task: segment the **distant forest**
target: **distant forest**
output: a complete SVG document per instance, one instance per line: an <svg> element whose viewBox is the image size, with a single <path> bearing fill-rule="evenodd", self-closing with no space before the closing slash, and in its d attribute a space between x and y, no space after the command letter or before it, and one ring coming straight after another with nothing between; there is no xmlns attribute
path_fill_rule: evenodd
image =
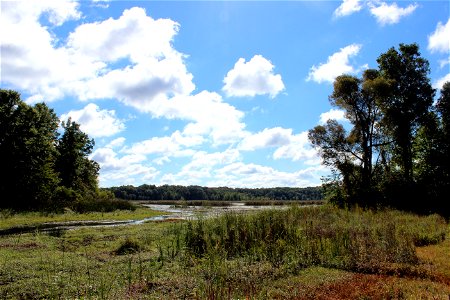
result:
<svg viewBox="0 0 450 300"><path fill-rule="evenodd" d="M145 184L138 187L131 186L131 185L107 188L107 190L113 193L116 198L127 200L216 200L231 201L254 200L323 200L322 187L292 188L285 187L267 188L256 188L252 189L248 188L209 187L193 186L166 185L158 186Z"/></svg>

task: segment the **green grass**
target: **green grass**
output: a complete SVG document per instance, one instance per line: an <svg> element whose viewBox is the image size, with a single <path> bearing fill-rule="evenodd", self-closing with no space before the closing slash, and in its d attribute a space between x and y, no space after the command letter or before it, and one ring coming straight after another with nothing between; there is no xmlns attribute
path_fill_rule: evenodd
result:
<svg viewBox="0 0 450 300"><path fill-rule="evenodd" d="M64 213L44 213L38 212L12 213L9 211L0 211L0 229L3 229L20 226L31 226L51 222L83 221L91 221L112 220L116 221L133 220L138 220L159 215L162 213L143 207L140 207L133 211L127 210L118 210L111 212L101 213L103 212L78 213L71 211L67 211Z"/></svg>
<svg viewBox="0 0 450 300"><path fill-rule="evenodd" d="M243 215L228 214L217 218L196 221L154 222L137 225L69 230L57 236L41 233L30 233L0 237L0 299L184 299L296 299L339 298L345 295L357 295L362 298L373 298L378 291L380 298L414 298L414 293L427 298L438 298L449 293L450 274L444 272L448 264L448 239L442 240L450 228L439 216L420 217L395 211L370 212L366 211L346 211L325 206L321 207L298 207L280 211L272 210ZM117 212L124 219L140 219L145 210L137 209L134 213ZM434 245L416 248L414 244L430 243ZM192 241L203 241L204 248ZM348 259L357 259L355 264ZM345 240L347 234L351 239Z"/></svg>

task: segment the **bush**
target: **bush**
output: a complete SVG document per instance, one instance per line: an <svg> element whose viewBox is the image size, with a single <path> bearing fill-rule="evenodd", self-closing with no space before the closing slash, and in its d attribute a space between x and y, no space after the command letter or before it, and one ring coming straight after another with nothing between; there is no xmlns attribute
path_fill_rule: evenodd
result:
<svg viewBox="0 0 450 300"><path fill-rule="evenodd" d="M123 255L135 253L140 251L141 249L141 245L135 240L130 238L126 238L114 252L114 254L119 255Z"/></svg>
<svg viewBox="0 0 450 300"><path fill-rule="evenodd" d="M94 212L111 212L117 210L131 210L133 211L137 208L133 204L128 201L124 200L114 199L107 199L103 199L89 200L82 199L77 201L71 205L71 209L79 213Z"/></svg>

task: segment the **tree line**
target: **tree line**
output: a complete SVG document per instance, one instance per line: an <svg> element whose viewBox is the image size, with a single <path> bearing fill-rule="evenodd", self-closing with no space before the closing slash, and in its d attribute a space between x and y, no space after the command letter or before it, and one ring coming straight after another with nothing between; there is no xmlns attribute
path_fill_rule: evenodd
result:
<svg viewBox="0 0 450 300"><path fill-rule="evenodd" d="M400 44L397 50L394 46L377 58L378 68L366 70L361 77L342 75L336 78L329 100L332 105L344 111L349 124L342 124L335 120L328 120L325 125L319 125L309 131L310 142L319 150L324 164L332 168L333 174L325 180L327 198L340 206L352 206L357 205L367 207L387 206L424 213L436 212L449 216L450 158L450 82L445 83L436 101L436 90L432 87L429 76L430 71L429 62L420 55L418 44Z"/></svg>
<svg viewBox="0 0 450 300"><path fill-rule="evenodd" d="M53 110L43 103L39 103L32 106L27 104L20 99L20 95L16 91L0 89L0 170L1 174L0 187L0 208L6 208L19 211L24 210L59 210L65 207L81 210L102 208L95 204L106 204L113 196L109 193L99 190L97 177L99 172L99 165L88 157L94 146L94 140L89 138L87 134L81 131L79 125L70 119L61 122Z"/></svg>
<svg viewBox="0 0 450 300"><path fill-rule="evenodd" d="M286 187L266 188L257 188L253 189L247 188L211 187L192 186L168 185L157 186L145 184L137 187L131 185L107 188L119 199L134 200L203 200L226 201L263 200L322 200L323 196L321 187L291 188Z"/></svg>

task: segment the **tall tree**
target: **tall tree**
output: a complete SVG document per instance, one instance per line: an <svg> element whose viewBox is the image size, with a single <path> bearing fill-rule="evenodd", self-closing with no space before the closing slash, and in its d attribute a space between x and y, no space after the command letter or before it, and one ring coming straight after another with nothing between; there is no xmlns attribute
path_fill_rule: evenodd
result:
<svg viewBox="0 0 450 300"><path fill-rule="evenodd" d="M68 118L67 122L62 122L64 133L58 141L56 147L58 154L56 162L56 170L59 172L61 180L61 185L80 193L85 196L90 192L96 192L98 187L97 178L99 169L99 165L94 161L90 160L88 157L91 153L94 146L94 140L89 139L88 135L80 130L80 125Z"/></svg>
<svg viewBox="0 0 450 300"><path fill-rule="evenodd" d="M0 161L2 176L2 180L0 184L0 193L4 201L0 205L6 207L11 207L19 209L34 209L50 205L53 192L57 186L59 181L57 174L54 169L55 153L54 143L57 137L57 130L59 121L55 113L44 104L36 104L33 108L20 100L20 96L17 92L6 90L0 90Z"/></svg>
<svg viewBox="0 0 450 300"><path fill-rule="evenodd" d="M330 101L332 105L344 110L346 117L352 125L351 131L348 135L343 127L334 120L328 121L325 126L317 126L309 132L309 138L313 145L320 149L324 163L338 170L342 176L345 193L350 197L357 198L365 198L366 204L370 206L369 199L373 191L372 179L374 175L374 164L373 159L381 153L378 149L382 143L382 137L379 131L379 122L381 118L381 112L377 104L389 95L390 83L380 76L379 72L375 70L366 70L361 79L348 75L343 75L336 78L333 92L330 96Z"/></svg>
<svg viewBox="0 0 450 300"><path fill-rule="evenodd" d="M420 56L419 48L417 44L400 44L398 51L394 48L389 49L386 53L381 54L377 60L382 76L392 83L392 95L380 104L384 114L383 125L386 134L392 138L393 142L393 159L401 169L403 178L406 183L412 183L414 178L413 169L413 143L416 132L420 126L426 121L433 102L434 90L431 85L428 76L430 71L428 61Z"/></svg>

